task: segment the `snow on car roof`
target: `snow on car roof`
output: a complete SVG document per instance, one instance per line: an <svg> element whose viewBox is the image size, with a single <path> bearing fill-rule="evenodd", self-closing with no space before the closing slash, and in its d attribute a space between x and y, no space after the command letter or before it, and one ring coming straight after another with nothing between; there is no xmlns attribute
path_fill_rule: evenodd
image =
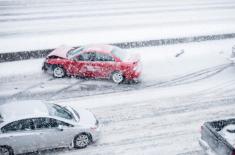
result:
<svg viewBox="0 0 235 155"><path fill-rule="evenodd" d="M114 46L110 45L105 45L98 44L94 45L88 45L84 47L88 50L92 50L106 52L111 52L113 50Z"/></svg>
<svg viewBox="0 0 235 155"><path fill-rule="evenodd" d="M49 115L47 107L45 103L38 101L33 100L31 101L18 101L14 102L6 103L2 105L0 105L0 114L2 118L2 120L19 120L17 119L32 117Z"/></svg>

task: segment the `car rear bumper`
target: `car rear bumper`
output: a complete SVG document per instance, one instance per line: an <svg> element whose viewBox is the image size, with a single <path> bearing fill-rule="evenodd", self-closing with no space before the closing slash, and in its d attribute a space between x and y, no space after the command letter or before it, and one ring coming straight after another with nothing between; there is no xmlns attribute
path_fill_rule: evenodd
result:
<svg viewBox="0 0 235 155"><path fill-rule="evenodd" d="M139 81L139 78L141 74L141 72L134 72L130 73L129 71L129 73L125 75L125 78L128 80L132 80Z"/></svg>

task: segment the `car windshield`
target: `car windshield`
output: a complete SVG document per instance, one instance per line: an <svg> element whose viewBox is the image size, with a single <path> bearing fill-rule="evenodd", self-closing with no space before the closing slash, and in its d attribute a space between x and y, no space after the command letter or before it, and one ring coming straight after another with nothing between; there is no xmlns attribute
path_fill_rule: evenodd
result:
<svg viewBox="0 0 235 155"><path fill-rule="evenodd" d="M78 48L70 50L69 52L68 50L67 56L69 59L79 54L84 48L85 47L78 47Z"/></svg>
<svg viewBox="0 0 235 155"><path fill-rule="evenodd" d="M111 52L116 56L122 60L122 61L126 59L127 55L127 52L124 50L118 47L114 47Z"/></svg>
<svg viewBox="0 0 235 155"><path fill-rule="evenodd" d="M48 104L48 107L49 113L51 116L55 116L70 120L74 120L75 122L75 119L73 115L70 111L63 107L59 105L53 104Z"/></svg>

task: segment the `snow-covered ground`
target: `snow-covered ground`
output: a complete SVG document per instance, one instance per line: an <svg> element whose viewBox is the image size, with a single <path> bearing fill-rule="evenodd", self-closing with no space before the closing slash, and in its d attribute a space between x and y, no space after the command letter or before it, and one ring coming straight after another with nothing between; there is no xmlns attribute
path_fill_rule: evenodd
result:
<svg viewBox="0 0 235 155"><path fill-rule="evenodd" d="M188 155L203 155L198 143L198 139L200 135L200 127L204 121L234 116L235 92L235 67L228 58L235 43L235 38L226 40L213 41L146 48L128 49L129 52L141 54L143 69L141 83L129 85L125 84L118 85L106 80L88 80L73 78L55 79L41 71L42 59L36 59L12 62L0 63L0 104L13 100L24 100L35 99L52 101L64 105L69 105L87 108L97 116L102 126L102 135L99 141L81 150L60 150L45 152L41 154L75 155L80 154L103 154L107 155L114 154L158 154L163 155L167 154ZM158 39L210 34L235 33L235 1L231 0L114 0L76 0L0 0L0 52L6 52L36 49L54 48L62 44L73 45L96 43L107 43L154 39Z"/></svg>
<svg viewBox="0 0 235 155"><path fill-rule="evenodd" d="M26 0L0 0L0 52L8 52L37 49L54 48L63 44L74 46L93 43L109 43L129 41L170 38L213 34L230 33L235 31L235 0L144 0L111 0L113 1L103 0L96 1L90 0L38 0L34 1Z"/></svg>
<svg viewBox="0 0 235 155"><path fill-rule="evenodd" d="M142 59L143 67L142 81L140 84L128 85L125 84L117 85L105 80L86 80L70 78L60 79L54 79L41 71L42 59L3 63L0 64L1 71L0 80L0 94L2 101L13 100L33 99L48 100L64 105L69 105L87 108L93 112L98 118L102 126L102 135L99 141L85 149L81 150L60 150L45 152L42 154L68 154L72 155L79 154L160 154L180 154L201 155L202 151L198 144L198 139L200 135L200 127L204 121L221 118L234 116L235 87L234 82L235 69L229 58L235 39L229 40L211 41L200 43L194 43L147 48L131 49L128 51L139 53ZM175 56L180 53L183 53L177 57Z"/></svg>

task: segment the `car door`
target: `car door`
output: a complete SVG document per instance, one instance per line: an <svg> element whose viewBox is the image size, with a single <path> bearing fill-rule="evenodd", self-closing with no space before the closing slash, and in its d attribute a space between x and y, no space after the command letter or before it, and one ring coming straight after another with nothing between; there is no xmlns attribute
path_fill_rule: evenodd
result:
<svg viewBox="0 0 235 155"><path fill-rule="evenodd" d="M77 55L74 58L73 56L73 60L70 66L69 67L69 71L72 75L76 75L86 77L91 77L93 72L91 71L93 70L91 66L92 66L91 62L92 62L94 58L94 54L93 52L89 52L83 51L81 54Z"/></svg>
<svg viewBox="0 0 235 155"><path fill-rule="evenodd" d="M65 147L70 145L72 141L74 135L71 133L73 125L51 118L45 117L39 117L41 118L36 118L33 120L35 125L35 129L36 131L41 133L40 135L39 142L40 140L39 144L41 149L48 149L61 147ZM60 126L58 125L62 126L62 129L58 127Z"/></svg>
<svg viewBox="0 0 235 155"><path fill-rule="evenodd" d="M96 56L94 65L97 69L96 71L96 75L98 75L100 77L109 77L111 73L115 70L115 59L109 54L108 53L96 52Z"/></svg>
<svg viewBox="0 0 235 155"><path fill-rule="evenodd" d="M38 134L34 132L34 128L33 124L32 119L22 119L24 120L20 120L9 123L3 127L1 129L3 135L4 133L4 137L6 137L6 140L9 146L12 146L13 149L19 153L29 152L37 150L38 145L38 141L37 140L39 135Z"/></svg>

